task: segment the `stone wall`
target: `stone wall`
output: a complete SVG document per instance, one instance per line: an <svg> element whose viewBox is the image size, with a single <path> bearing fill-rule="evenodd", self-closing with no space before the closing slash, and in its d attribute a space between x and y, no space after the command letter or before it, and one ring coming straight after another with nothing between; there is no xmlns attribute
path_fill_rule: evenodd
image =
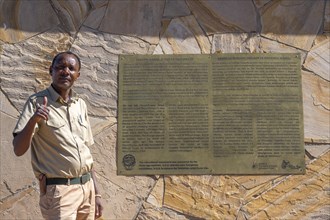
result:
<svg viewBox="0 0 330 220"><path fill-rule="evenodd" d="M330 1L324 0L123 0L28 0L0 0L0 94L1 144L0 219L40 219L41 215L38 207L39 193L37 182L32 173L29 153L18 158L13 155L11 133L25 101L29 95L48 86L50 82L48 70L52 57L59 51L70 50L80 55L83 64L81 74L75 88L87 102L96 143L92 149L105 209L103 219L259 219L330 219L330 204L329 200L330 120L329 74L330 56ZM307 171L305 175L235 176L231 175L171 176L140 176L126 177L116 175L117 89L118 54L198 54L221 53L272 53L276 52L299 52L302 56L301 64L303 89L305 142Z"/></svg>

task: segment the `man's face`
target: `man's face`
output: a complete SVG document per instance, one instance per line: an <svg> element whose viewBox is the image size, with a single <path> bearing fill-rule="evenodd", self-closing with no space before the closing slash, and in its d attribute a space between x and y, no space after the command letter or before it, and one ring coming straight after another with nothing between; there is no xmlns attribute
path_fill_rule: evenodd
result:
<svg viewBox="0 0 330 220"><path fill-rule="evenodd" d="M74 82L80 75L79 64L75 56L70 54L63 54L58 57L54 63L50 68L50 73L52 77L53 86L58 89L61 90L67 90L71 88Z"/></svg>

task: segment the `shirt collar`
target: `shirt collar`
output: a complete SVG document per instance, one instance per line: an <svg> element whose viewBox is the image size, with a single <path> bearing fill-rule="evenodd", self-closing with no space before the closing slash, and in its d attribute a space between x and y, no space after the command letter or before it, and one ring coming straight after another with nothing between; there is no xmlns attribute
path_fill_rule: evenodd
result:
<svg viewBox="0 0 330 220"><path fill-rule="evenodd" d="M62 103L60 104L64 104L66 103L63 99L56 91L53 87L52 85L47 88L47 89L49 93L52 100L52 101ZM69 102L68 103L68 104L72 102L74 103L78 101L79 96L78 95L75 91L71 89L70 94L71 98Z"/></svg>

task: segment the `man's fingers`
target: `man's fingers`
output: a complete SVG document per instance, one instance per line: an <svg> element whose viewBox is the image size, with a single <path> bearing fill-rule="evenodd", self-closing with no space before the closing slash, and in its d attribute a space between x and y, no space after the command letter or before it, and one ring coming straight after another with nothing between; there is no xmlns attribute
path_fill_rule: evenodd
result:
<svg viewBox="0 0 330 220"><path fill-rule="evenodd" d="M44 120L48 120L48 112L46 112L42 110L41 110L38 112L37 113L38 116L43 118Z"/></svg>
<svg viewBox="0 0 330 220"><path fill-rule="evenodd" d="M95 211L95 217L98 218L102 216L102 214L103 206L100 204L96 204Z"/></svg>
<svg viewBox="0 0 330 220"><path fill-rule="evenodd" d="M47 106L48 100L46 96L43 97L43 101L42 105L38 103L36 103L36 107L37 107L36 111L36 115L40 117L45 120L49 120L48 119L49 110Z"/></svg>
<svg viewBox="0 0 330 220"><path fill-rule="evenodd" d="M46 106L47 106L48 101L47 96L44 96L43 101L43 105Z"/></svg>

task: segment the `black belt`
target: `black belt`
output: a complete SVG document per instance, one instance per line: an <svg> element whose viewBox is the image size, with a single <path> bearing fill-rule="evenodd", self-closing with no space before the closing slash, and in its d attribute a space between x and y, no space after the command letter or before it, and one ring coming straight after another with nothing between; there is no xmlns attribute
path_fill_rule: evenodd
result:
<svg viewBox="0 0 330 220"><path fill-rule="evenodd" d="M91 179L91 175L90 173L86 173L80 177L74 178L47 178L46 181L46 185L67 185L80 184L84 184L90 180Z"/></svg>

